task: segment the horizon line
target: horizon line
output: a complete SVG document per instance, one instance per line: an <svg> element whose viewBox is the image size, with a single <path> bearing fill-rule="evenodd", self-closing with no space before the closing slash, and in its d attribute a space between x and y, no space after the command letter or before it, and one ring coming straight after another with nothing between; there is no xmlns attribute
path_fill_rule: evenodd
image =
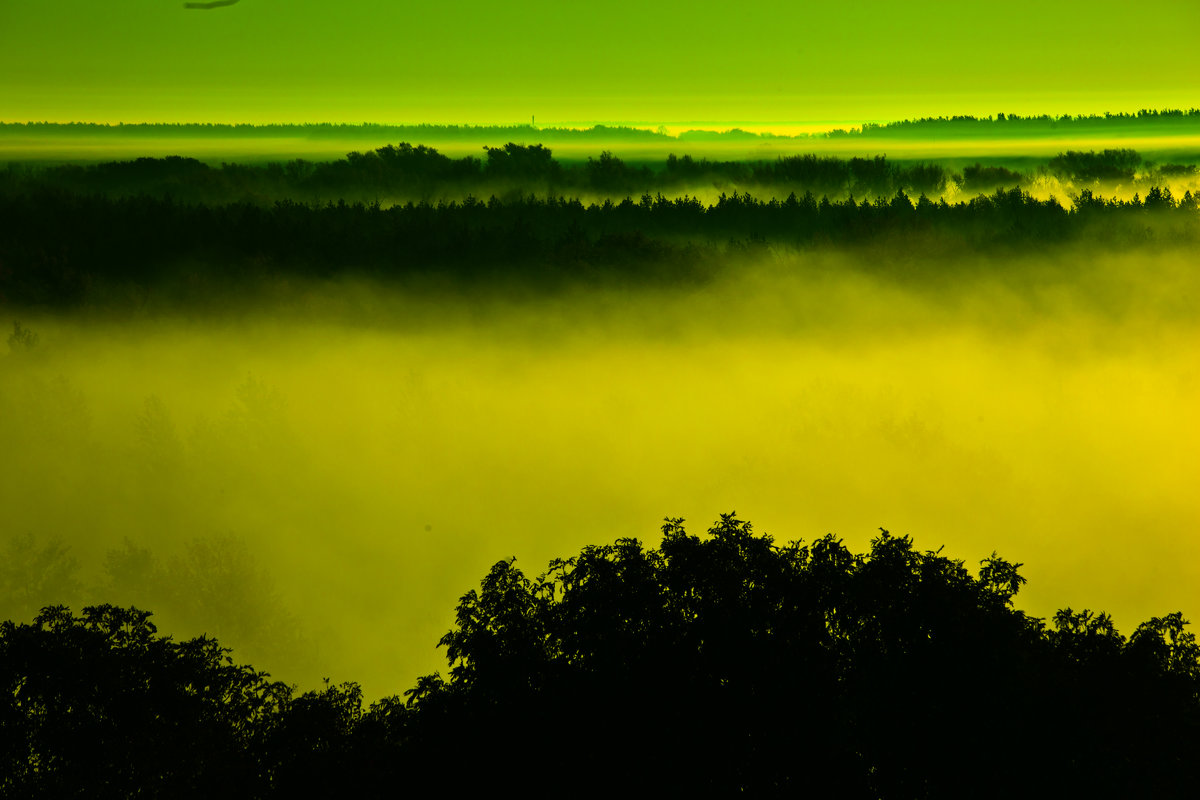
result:
<svg viewBox="0 0 1200 800"><path fill-rule="evenodd" d="M235 127L289 127L293 126L366 127L451 127L468 128L505 127L547 130L580 130L599 126L636 128L653 132L660 128L676 128L689 125L731 130L748 126L759 128L784 127L811 127L815 133L819 126L827 126L823 130L834 130L846 126L883 125L930 120L972 119L982 121L996 120L1000 115L1024 120L1051 119L1103 119L1110 116L1125 116L1136 117L1143 112L1176 112L1187 115L1200 113L1200 108L1165 107L1161 108L1142 107L1136 110L1105 111L1101 113L1053 114L1026 114L1003 112L985 115L964 114L900 117L856 117L770 120L766 119L678 119L674 120L618 119L589 120L583 119L554 120L546 122L486 120L461 122L439 121L334 121L315 119L303 120L240 121L195 119L185 120L148 119L136 120L104 120L71 118L43 119L0 119L1 125L92 125L100 127L205 125Z"/></svg>

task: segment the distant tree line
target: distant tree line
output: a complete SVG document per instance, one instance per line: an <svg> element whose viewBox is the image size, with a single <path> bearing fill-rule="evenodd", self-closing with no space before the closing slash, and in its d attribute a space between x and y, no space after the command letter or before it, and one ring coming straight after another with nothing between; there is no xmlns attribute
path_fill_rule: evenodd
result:
<svg viewBox="0 0 1200 800"><path fill-rule="evenodd" d="M1179 612L1149 619L1125 638L1106 614L1063 609L1047 622L1014 608L1023 566L992 555L972 575L962 561L915 549L910 539L881 532L865 554L854 554L835 537L779 545L730 513L702 536L688 534L680 519L667 519L657 550L628 537L551 562L546 572L530 579L510 559L501 561L458 603L455 626L442 638L450 670L420 678L410 690L365 706L356 683L333 684L305 694L235 661L210 637L177 642L159 635L147 612L110 606L44 608L32 623L0 623L0 794L6 797L199 798L462 796L534 787L571 796L685 794L860 798L1193 797L1200 773L1200 648Z"/></svg>
<svg viewBox="0 0 1200 800"><path fill-rule="evenodd" d="M894 162L884 157L843 159L805 155L760 162L718 161L671 155L655 165L630 163L606 151L581 163L564 163L552 158L552 151L543 145L522 145L510 142L500 147L483 147L484 157L451 158L428 146L403 142L329 162L292 161L262 165L224 164L217 169L195 159L174 156L85 166L67 165L37 169L14 164L0 174L0 194L51 188L78 193L100 193L110 196L146 194L213 203L241 201L270 202L279 199L317 200L436 199L469 193L599 195L614 197L703 186L751 186L772 194L811 191L819 195L890 196L900 189L913 194L939 195L956 177L939 164Z"/></svg>
<svg viewBox="0 0 1200 800"><path fill-rule="evenodd" d="M227 163L215 168L196 159L173 156L84 166L68 165L40 168L12 164L0 174L0 195L49 189L115 197L143 194L204 203L253 202L263 204L285 199L309 202L335 200L382 201L460 199L466 195L588 195L615 198L660 192L673 195L705 188L783 197L792 192L839 198L890 198L897 192L938 197L954 186L973 193L1027 185L1038 175L1049 175L1072 185L1130 184L1136 179L1160 182L1200 176L1194 164L1148 164L1136 150L1068 151L1022 173L1003 166L975 164L958 173L935 162L890 160L885 156L841 158L804 153L765 161L724 161L671 154L659 163L630 163L606 151L583 162L559 162L547 146L509 143L499 147L483 147L484 157L451 158L430 147L402 142L328 162L296 160L259 165Z"/></svg>
<svg viewBox="0 0 1200 800"><path fill-rule="evenodd" d="M1081 242L1105 246L1139 245L1152 240L1186 245L1200 238L1197 197L1188 192L1178 201L1168 190L1155 187L1143 199L1105 200L1085 189L1070 210L1053 199L1042 201L1016 188L953 203L898 193L869 201L817 199L812 193L765 201L746 194L723 195L711 206L691 197L669 199L661 195L587 204L575 199L531 197L397 205L330 203L318 206L284 200L268 206L245 203L209 206L146 196L118 198L44 191L26 195L0 195L0 219L6 224L0 243L0 301L16 305L85 303L120 287L154 287L178 282L227 294L242 282L288 275L322 278L355 275L381 280L439 276L456 281L555 285L582 280L635 279L649 282L702 279L730 254L770 247L871 247L896 245L983 250L1018 250Z"/></svg>
<svg viewBox="0 0 1200 800"><path fill-rule="evenodd" d="M832 137L857 136L869 138L921 138L944 137L983 138L990 137L1005 138L1059 135L1140 133L1146 135L1168 135L1200 132L1200 108L1186 109L1142 109L1134 113L1106 113L1102 115L1022 115L1001 113L986 117L963 115L921 118L883 123L867 123L856 129L838 129L825 135Z"/></svg>
<svg viewBox="0 0 1200 800"><path fill-rule="evenodd" d="M413 139L428 141L502 141L509 138L546 142L618 141L636 143L683 141L739 141L823 139L851 136L874 138L920 138L924 137L1003 138L1075 134L1115 134L1170 135L1200 132L1200 109L1144 109L1131 113L1118 112L1099 115L1025 115L1002 113L990 116L957 115L919 118L880 123L867 123L855 128L785 135L768 132L757 133L737 128L720 130L690 129L671 136L661 126L654 130L629 126L594 125L587 128L536 126L532 124L494 125L460 125L438 124L397 125L374 123L349 124L329 123L283 124L162 123L0 122L0 137L36 135L40 137L75 136L135 137L310 138L360 138L378 141Z"/></svg>
<svg viewBox="0 0 1200 800"><path fill-rule="evenodd" d="M280 139L362 139L379 142L393 140L493 142L514 139L559 143L598 141L617 141L635 143L670 141L671 137L660 131L624 126L595 125L585 128L535 126L531 124L496 125L466 125L432 124L397 125L364 122L360 124L322 123L283 124L217 123L120 123L114 124L79 122L60 123L34 122L0 122L0 137L35 136L41 138L81 136L119 138L168 138L191 139L197 138Z"/></svg>

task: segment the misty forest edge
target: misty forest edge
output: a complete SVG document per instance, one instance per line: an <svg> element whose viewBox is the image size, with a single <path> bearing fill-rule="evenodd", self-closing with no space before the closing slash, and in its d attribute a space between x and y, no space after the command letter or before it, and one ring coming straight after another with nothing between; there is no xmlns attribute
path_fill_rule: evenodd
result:
<svg viewBox="0 0 1200 800"><path fill-rule="evenodd" d="M0 266L0 304L18 308L125 305L146 286L168 296L190 285L200 294L221 295L236 285L288 275L307 278L364 277L380 281L410 280L557 287L576 282L705 280L736 256L778 250L874 248L873 256L910 250L914 240L964 252L1014 252L1083 245L1112 249L1195 245L1200 238L1200 174L1196 163L1152 162L1133 149L1069 150L1047 160L964 164L958 171L937 161L803 155L753 162L670 156L654 166L630 164L606 151L581 163L559 162L543 144L484 147L486 158L449 158L431 147L403 142L329 162L210 165L178 156L89 165L34 166L12 162L0 175ZM1047 180L1069 196L1063 201L1030 193ZM720 195L707 203L689 191Z"/></svg>

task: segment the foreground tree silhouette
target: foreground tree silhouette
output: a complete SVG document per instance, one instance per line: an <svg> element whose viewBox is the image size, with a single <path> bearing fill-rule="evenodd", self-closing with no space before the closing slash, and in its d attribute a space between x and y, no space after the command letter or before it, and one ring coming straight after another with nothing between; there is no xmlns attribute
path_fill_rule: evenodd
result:
<svg viewBox="0 0 1200 800"><path fill-rule="evenodd" d="M441 640L451 664L448 679L428 675L409 694L405 753L431 775L447 775L453 763L442 754L470 752L478 774L534 781L548 773L574 776L573 791L709 791L842 797L998 797L1033 791L1059 796L1183 796L1197 776L1197 691L1197 649L1177 615L1145 624L1128 644L1102 615L1059 613L1052 630L1013 607L1021 567L992 555L973 578L960 561L913 549L910 539L881 532L866 555L853 555L833 536L780 546L731 514L723 516L706 538L688 535L679 519L667 519L659 551L627 538L551 563L549 572L531 581L510 561L501 562L459 603L456 627ZM455 775L454 789L483 789L462 775Z"/></svg>
<svg viewBox="0 0 1200 800"><path fill-rule="evenodd" d="M1071 797L1194 797L1200 768L1200 650L1180 613L1150 619L1126 641L1106 614L1063 609L1047 624L1014 608L1022 566L991 555L973 576L962 563L881 530L866 554L853 554L834 536L780 545L729 513L703 536L688 535L681 519L667 519L658 550L627 538L551 562L547 572L531 580L510 559L500 562L458 604L455 626L441 640L450 662L449 674L424 676L411 690L363 709L358 686L344 683L301 695L247 667L236 666L211 638L175 643L157 634L146 613L100 605L73 617L64 607L46 608L32 625L0 624L0 797L334 797L463 796L537 787L570 796L729 794L852 798Z"/></svg>
<svg viewBox="0 0 1200 800"><path fill-rule="evenodd" d="M31 625L0 624L0 688L4 698L0 720L0 795L18 797L202 797L253 792L262 772L256 755L266 722L286 703L291 690L248 667L234 665L214 639L204 637L178 643L158 635L148 612L98 605L75 617L64 607L46 607Z"/></svg>
<svg viewBox="0 0 1200 800"><path fill-rule="evenodd" d="M363 717L360 689L354 684L327 685L321 690L296 695L293 688L249 667L233 663L228 650L207 636L179 642L158 634L148 612L106 605L85 608L79 616L60 606L44 608L31 624L0 623L0 798L226 798L383 796L385 785L374 781L390 775L394 737L384 726L384 706L374 709L369 724Z"/></svg>

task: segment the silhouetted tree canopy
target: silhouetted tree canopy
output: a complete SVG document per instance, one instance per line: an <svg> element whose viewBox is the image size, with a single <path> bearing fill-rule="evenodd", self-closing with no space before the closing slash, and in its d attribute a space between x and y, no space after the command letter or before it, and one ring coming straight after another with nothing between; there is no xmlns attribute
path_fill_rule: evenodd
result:
<svg viewBox="0 0 1200 800"><path fill-rule="evenodd" d="M1053 174L1067 179L1084 182L1113 181L1131 181L1137 168L1142 164L1142 159L1136 151L1129 149L1107 149L1100 153L1072 151L1062 153L1050 160L1048 167Z"/></svg>
<svg viewBox="0 0 1200 800"><path fill-rule="evenodd" d="M811 192L768 201L734 192L707 206L688 196L672 199L659 195L589 204L563 197L476 200L396 205L278 202L269 206L247 203L207 206L142 195L117 198L42 190L28 194L0 195L0 217L7 225L0 243L0 302L15 305L77 305L184 285L214 298L281 274L319 278L358 274L382 281L424 277L480 283L555 286L577 282L638 280L647 283L703 280L728 261L727 254L776 245L791 247L842 246L920 249L932 241L941 249L1039 251L1053 245L1129 246L1154 241L1192 245L1200 236L1200 217L1191 191L1178 200L1166 189L1150 190L1145 201L1104 199L1084 188L1069 210L1053 199L1040 200L1015 187L953 203L908 195L904 190L868 201L820 199ZM863 162L857 181L885 180L878 162Z"/></svg>
<svg viewBox="0 0 1200 800"><path fill-rule="evenodd" d="M938 198L954 186L973 193L1027 185L1038 176L1052 175L1071 187L1096 188L1097 182L1128 185L1136 179L1142 185L1195 176L1195 164L1153 164L1133 150L1067 151L1047 160L1021 159L965 166L960 176L937 162L890 159L886 156L841 158L811 154L784 156L772 160L720 161L669 154L665 161L627 161L606 150L584 162L556 160L548 146L508 143L500 147L484 146L484 159L472 156L452 158L431 147L402 141L328 162L292 161L261 164L225 163L214 167L196 159L173 156L89 165L34 166L12 162L0 175L0 196L55 191L120 198L143 195L216 205L248 203L264 206L283 200L319 204L337 200L372 202L434 201L493 195L509 201L531 195L599 196L612 199L713 189L730 193L750 193L770 199L809 192L835 200L852 196L862 199L890 198L898 191Z"/></svg>
<svg viewBox="0 0 1200 800"><path fill-rule="evenodd" d="M428 677L409 693L419 751L431 759L453 740L474 750L489 768L531 779L550 764L614 792L627 785L660 792L706 792L835 797L1182 796L1200 768L1188 749L1197 743L1197 647L1178 614L1146 623L1126 642L1105 615L1060 611L1050 628L1012 607L1023 578L1016 565L992 555L973 578L960 561L913 549L910 539L882 532L866 555L854 555L832 536L780 545L728 514L704 537L688 535L679 520L668 520L657 551L628 538L551 563L547 573L530 580L510 561L501 562L459 605L456 627L441 640L451 664L448 678Z"/></svg>
<svg viewBox="0 0 1200 800"><path fill-rule="evenodd" d="M1050 797L1192 797L1200 769L1200 648L1180 613L1152 618L1125 639L1106 614L1063 609L1048 624L1015 608L1022 566L992 554L973 575L963 563L881 530L866 553L854 554L833 536L781 544L728 513L704 537L687 533L680 519L667 519L658 549L626 537L550 563L547 571L531 579L510 558L499 562L458 604L455 626L440 640L449 661L449 674L424 676L401 697L388 697L364 709L356 684L333 685L300 695L248 667L236 665L207 637L178 643L158 635L146 612L99 605L76 617L63 607L48 607L30 624L0 624L0 793L7 797L379 797L494 793L498 786L554 786L567 795L730 794L869 798Z"/></svg>
<svg viewBox="0 0 1200 800"><path fill-rule="evenodd" d="M541 144L529 146L516 144L511 142L500 148L485 147L486 155L485 173L490 177L506 179L552 180L559 174L560 166L552 157L552 151Z"/></svg>
<svg viewBox="0 0 1200 800"><path fill-rule="evenodd" d="M198 797L237 794L264 778L257 757L268 722L280 712L291 691L248 667L232 665L215 640L203 638L177 643L157 635L147 612L99 605L74 616L64 607L48 607L30 624L0 623L0 683L3 693L0 727L0 793L10 797Z"/></svg>
<svg viewBox="0 0 1200 800"><path fill-rule="evenodd" d="M985 166L977 162L973 165L963 168L962 188L968 191L976 192L994 189L999 186L1009 187L1018 186L1025 182L1025 177L1020 173L1001 166Z"/></svg>

